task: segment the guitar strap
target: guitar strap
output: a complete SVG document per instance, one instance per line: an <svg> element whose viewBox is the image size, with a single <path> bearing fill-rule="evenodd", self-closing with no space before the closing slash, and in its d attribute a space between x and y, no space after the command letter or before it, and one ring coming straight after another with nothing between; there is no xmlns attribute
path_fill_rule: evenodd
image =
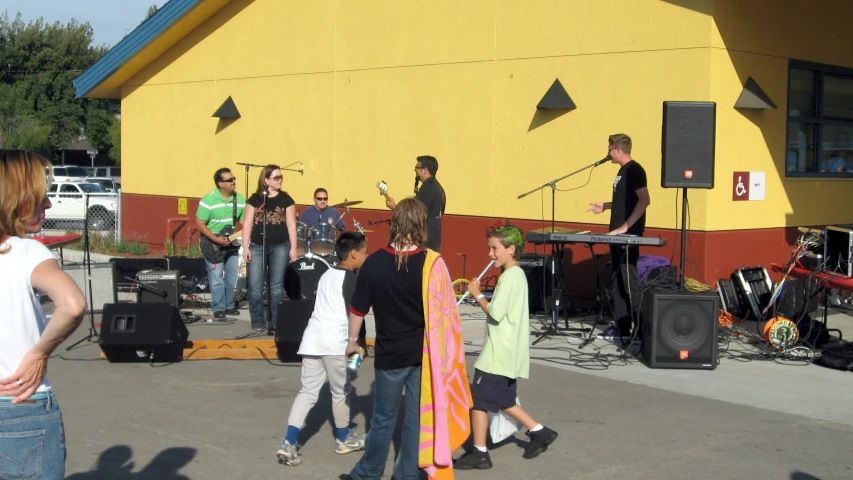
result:
<svg viewBox="0 0 853 480"><path fill-rule="evenodd" d="M235 231L236 231L237 227L237 195L235 191L232 197L233 205L233 211L232 226Z"/></svg>

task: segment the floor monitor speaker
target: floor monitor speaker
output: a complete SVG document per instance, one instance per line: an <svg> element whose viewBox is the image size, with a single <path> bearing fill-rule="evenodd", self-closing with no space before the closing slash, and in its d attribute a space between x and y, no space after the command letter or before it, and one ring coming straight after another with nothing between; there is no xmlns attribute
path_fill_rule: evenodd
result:
<svg viewBox="0 0 853 480"><path fill-rule="evenodd" d="M645 294L643 308L643 355L649 368L715 369L717 364L717 337L720 299L715 292L667 291L654 289Z"/></svg>
<svg viewBox="0 0 853 480"><path fill-rule="evenodd" d="M117 304L105 304L102 317L99 344L108 361L112 363L121 362L175 362L182 359L183 351L189 336L188 331L180 316L179 310L169 303L119 303Z"/></svg>

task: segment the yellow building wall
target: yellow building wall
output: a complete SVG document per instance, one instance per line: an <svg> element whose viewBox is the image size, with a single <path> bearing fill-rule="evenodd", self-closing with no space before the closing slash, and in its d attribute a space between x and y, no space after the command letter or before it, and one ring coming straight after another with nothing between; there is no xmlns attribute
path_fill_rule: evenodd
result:
<svg viewBox="0 0 853 480"><path fill-rule="evenodd" d="M846 0L830 0L819 2L802 2L794 0L753 0L742 2L719 0L714 2L713 48L711 74L711 99L717 102L716 188L708 193L707 230L728 230L850 223L849 209L844 201L848 196L853 179L785 178L788 70L789 58L853 68L853 56L846 28L836 28L832 19L853 19L853 3ZM764 201L732 201L732 174L736 171L762 171L766 173L766 197ZM738 110L733 107L750 75L779 107L774 110Z"/></svg>
<svg viewBox="0 0 853 480"><path fill-rule="evenodd" d="M125 193L200 197L213 188L211 173L220 166L231 167L243 192L245 171L235 163L305 163L306 175L286 174L285 187L299 203L309 203L314 187L328 187L334 201L363 199L366 208L385 208L374 184L385 179L396 198L411 194L415 156L429 153L440 160L439 178L448 193L448 214L550 219L550 190L518 200L516 196L604 157L607 135L622 132L634 137L634 155L647 169L653 205L647 224L672 229L677 197L660 187L661 104L666 100L708 100L711 91L712 21L701 11L662 1L611 0L598 2L481 0L473 1L331 1L234 0L122 86ZM607 224L607 217L585 213L589 202L609 200L616 167L608 164L560 182L557 193L557 220ZM537 111L536 105L557 77L579 108L564 114ZM243 118L225 123L210 116L231 95ZM691 194L693 228L707 228L702 212L708 192ZM256 182L258 170L251 170L249 182Z"/></svg>
<svg viewBox="0 0 853 480"><path fill-rule="evenodd" d="M243 191L246 172L235 163L305 163L307 175L287 174L285 188L301 203L310 203L310 194L317 185L329 188L335 201L359 199L369 208L383 208L374 184L385 179L395 197L411 194L415 155L434 154L442 165L438 175L449 195L448 213L497 217L550 218L550 190L518 200L517 196L604 156L607 135L623 131L635 139L634 155L647 169L652 199L648 226L673 228L676 192L660 188L661 103L667 100L717 101L716 189L690 191L692 229L725 230L848 221L842 208L826 208L849 189L850 180L785 179L784 164L788 57L852 67L853 58L841 29L824 29L817 9L801 2L624 1L580 2L568 1L376 2L239 0L230 3L122 86L125 187L126 193L200 197L212 188L211 173L220 166L231 166ZM585 212L589 202L608 200L615 167L607 164L558 183L556 206L558 221L607 223L606 216L596 217ZM736 170L767 172L766 201L731 202L731 175ZM748 76L752 76L779 106L777 110L745 111L732 108ZM561 115L536 110L535 105L557 77L579 108ZM230 95L243 117L231 123L212 118L211 113ZM848 1L825 2L838 18L851 18L853 7ZM257 170L250 171L250 183L256 182Z"/></svg>

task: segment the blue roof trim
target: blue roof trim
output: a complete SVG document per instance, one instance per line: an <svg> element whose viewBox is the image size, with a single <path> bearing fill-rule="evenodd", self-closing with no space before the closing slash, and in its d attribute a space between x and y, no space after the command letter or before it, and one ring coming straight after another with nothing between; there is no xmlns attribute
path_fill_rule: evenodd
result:
<svg viewBox="0 0 853 480"><path fill-rule="evenodd" d="M77 98L83 97L112 75L123 65L193 9L205 0L170 0L151 17L125 37L94 64L73 81Z"/></svg>

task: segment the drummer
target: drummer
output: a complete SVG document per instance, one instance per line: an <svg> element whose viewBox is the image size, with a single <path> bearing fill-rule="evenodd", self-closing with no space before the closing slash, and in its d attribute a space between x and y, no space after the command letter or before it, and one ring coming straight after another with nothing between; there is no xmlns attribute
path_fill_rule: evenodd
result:
<svg viewBox="0 0 853 480"><path fill-rule="evenodd" d="M305 223L308 229L316 225L325 223L334 225L339 232L346 228L341 212L328 206L329 202L329 196L327 190L323 188L317 188L314 192L314 204L303 211L298 221Z"/></svg>

